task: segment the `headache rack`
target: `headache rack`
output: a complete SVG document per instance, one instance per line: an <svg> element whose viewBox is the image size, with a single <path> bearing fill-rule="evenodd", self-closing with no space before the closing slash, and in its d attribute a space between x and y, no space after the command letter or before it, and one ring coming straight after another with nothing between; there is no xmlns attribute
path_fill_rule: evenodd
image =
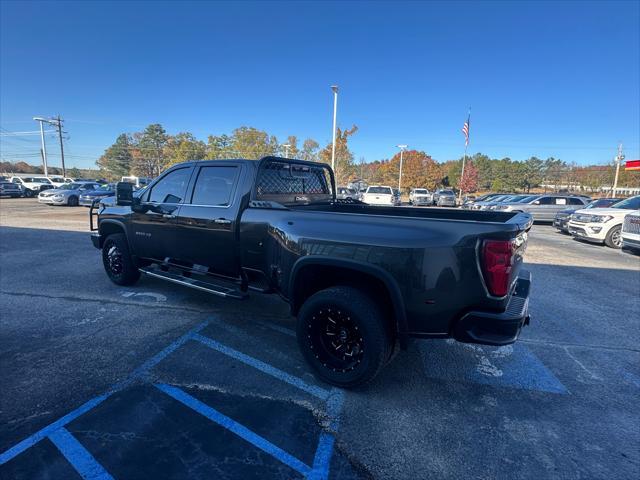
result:
<svg viewBox="0 0 640 480"><path fill-rule="evenodd" d="M335 200L335 184L333 173L328 165L322 163L310 162L273 157L264 157L260 162L252 196L255 201L274 202L284 205L300 205L323 202L330 202Z"/></svg>

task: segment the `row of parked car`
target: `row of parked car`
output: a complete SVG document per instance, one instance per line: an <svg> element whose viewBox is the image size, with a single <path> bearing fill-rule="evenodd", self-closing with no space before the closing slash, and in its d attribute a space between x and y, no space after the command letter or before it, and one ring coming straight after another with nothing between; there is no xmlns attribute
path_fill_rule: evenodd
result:
<svg viewBox="0 0 640 480"><path fill-rule="evenodd" d="M363 190L359 191L357 189L348 187L337 187L337 198L343 200L358 200L371 205L393 206L397 206L401 205L401 194L399 190L389 186L373 185ZM415 188L410 191L409 198L410 205L419 206L439 206L456 207L456 197L454 192L449 189L439 189L432 193L427 188Z"/></svg>
<svg viewBox="0 0 640 480"><path fill-rule="evenodd" d="M551 222L561 232L570 234L577 238L591 242L604 244L612 248L626 247L636 250L640 249L640 196L625 198L605 198L595 199L582 195L558 194L539 194L535 195L521 194L490 194L465 202L461 207L465 209L522 212L531 213L535 222Z"/></svg>
<svg viewBox="0 0 640 480"><path fill-rule="evenodd" d="M13 198L22 197L37 197L39 203L52 205L81 206L91 206L93 201L115 195L115 184L98 180L76 179L59 176L22 176L6 176L0 177L0 196L9 196ZM139 177L123 177L121 181L127 181L134 184L134 188L139 188L149 183L150 179Z"/></svg>

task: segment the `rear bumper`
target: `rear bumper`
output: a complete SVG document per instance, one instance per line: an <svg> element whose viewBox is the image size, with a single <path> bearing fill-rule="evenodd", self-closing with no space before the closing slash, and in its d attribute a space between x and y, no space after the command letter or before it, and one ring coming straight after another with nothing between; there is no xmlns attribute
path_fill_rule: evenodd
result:
<svg viewBox="0 0 640 480"><path fill-rule="evenodd" d="M517 279L514 292L510 298L505 311L501 313L478 311L472 311L465 314L456 324L452 336L457 340L464 343L473 343L500 346L510 344L516 341L523 326L528 325L530 320L528 309L531 280L531 273L526 270L521 270Z"/></svg>

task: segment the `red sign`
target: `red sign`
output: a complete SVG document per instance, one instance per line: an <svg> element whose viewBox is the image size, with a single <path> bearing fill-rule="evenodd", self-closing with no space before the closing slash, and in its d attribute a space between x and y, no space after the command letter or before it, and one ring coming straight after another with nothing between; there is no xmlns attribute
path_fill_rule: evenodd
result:
<svg viewBox="0 0 640 480"><path fill-rule="evenodd" d="M640 160L627 160L626 163L625 170L640 170Z"/></svg>

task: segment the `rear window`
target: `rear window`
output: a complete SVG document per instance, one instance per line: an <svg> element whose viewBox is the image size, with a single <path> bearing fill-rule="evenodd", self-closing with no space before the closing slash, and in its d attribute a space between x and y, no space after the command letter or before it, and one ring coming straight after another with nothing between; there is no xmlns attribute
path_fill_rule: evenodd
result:
<svg viewBox="0 0 640 480"><path fill-rule="evenodd" d="M231 200L231 197L238 173L238 168L234 166L214 166L210 167L202 167L199 174L195 185L191 203L195 205L228 206Z"/></svg>
<svg viewBox="0 0 640 480"><path fill-rule="evenodd" d="M392 194L392 192L391 188L387 187L369 187L367 191L367 193L374 194Z"/></svg>
<svg viewBox="0 0 640 480"><path fill-rule="evenodd" d="M285 162L274 160L262 160L256 183L256 199L273 201L284 204L304 204L318 202L327 202L333 199L333 195L328 167L291 162Z"/></svg>

